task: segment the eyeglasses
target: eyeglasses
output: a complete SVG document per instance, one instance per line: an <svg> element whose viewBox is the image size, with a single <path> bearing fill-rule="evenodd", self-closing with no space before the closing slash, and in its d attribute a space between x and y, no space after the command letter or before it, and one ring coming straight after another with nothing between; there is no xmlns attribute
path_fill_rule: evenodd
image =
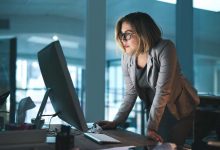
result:
<svg viewBox="0 0 220 150"><path fill-rule="evenodd" d="M134 33L132 32L126 32L124 33L120 33L119 35L119 39L122 41L126 41L130 40L132 36Z"/></svg>

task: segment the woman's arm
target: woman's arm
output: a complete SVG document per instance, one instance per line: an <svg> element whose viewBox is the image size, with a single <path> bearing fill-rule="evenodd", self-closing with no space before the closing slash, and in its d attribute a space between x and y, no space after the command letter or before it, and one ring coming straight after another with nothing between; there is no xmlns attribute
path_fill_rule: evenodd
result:
<svg viewBox="0 0 220 150"><path fill-rule="evenodd" d="M126 90L125 95L123 99L123 101L113 121L99 121L95 123L99 124L103 129L111 129L115 128L119 125L124 123L126 120L129 114L133 107L137 97L136 91L134 86L130 78L129 71L128 73L128 68L126 58L128 56L124 56L123 54L121 62L122 66L122 70L126 86Z"/></svg>
<svg viewBox="0 0 220 150"><path fill-rule="evenodd" d="M114 122L116 122L116 125L123 124L126 120L135 103L137 96L137 94L134 86L131 80L128 70L128 65L127 58L126 54L123 54L122 57L121 62L123 75L125 82L126 87L125 92L124 98L119 110L116 115L114 119Z"/></svg>

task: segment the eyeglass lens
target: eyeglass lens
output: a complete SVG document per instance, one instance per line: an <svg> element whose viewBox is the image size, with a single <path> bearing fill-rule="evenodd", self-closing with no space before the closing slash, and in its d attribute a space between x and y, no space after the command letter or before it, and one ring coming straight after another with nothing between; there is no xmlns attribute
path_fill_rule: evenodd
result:
<svg viewBox="0 0 220 150"><path fill-rule="evenodd" d="M128 32L124 32L126 33L121 33L120 36L120 40L125 41L130 40L131 39L131 35L134 33Z"/></svg>

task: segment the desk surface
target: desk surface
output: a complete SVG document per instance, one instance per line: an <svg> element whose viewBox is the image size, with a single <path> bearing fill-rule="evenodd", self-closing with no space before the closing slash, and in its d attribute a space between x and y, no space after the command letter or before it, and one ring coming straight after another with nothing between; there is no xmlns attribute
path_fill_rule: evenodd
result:
<svg viewBox="0 0 220 150"><path fill-rule="evenodd" d="M139 146L154 145L154 142L149 140L146 136L144 136L131 132L124 130L116 129L118 130L105 130L104 133L111 136L112 137L117 139L121 141L121 143L119 144L100 144L96 143L93 141L85 137L82 134L75 137L75 147L83 150L90 149L101 149L117 147L128 146Z"/></svg>
<svg viewBox="0 0 220 150"><path fill-rule="evenodd" d="M102 131L106 134L121 141L121 143L119 144L99 144L89 139L82 134L78 135L75 136L74 140L75 146L74 146L76 149L79 148L79 150L89 150L104 149L117 147L130 146L144 146L149 145L147 146L152 146L156 143L146 138L148 137L144 136L131 132L125 130L117 129L115 130L108 130ZM22 150L27 149L34 148L38 150L54 150L55 148L55 144L47 144L43 142L41 142L37 144L20 143L16 143L11 145L2 145L1 144L0 149L15 150ZM27 138L33 137L30 135L29 135L25 137ZM15 138L14 141L16 141ZM23 135L22 136L24 139ZM21 145L16 145L19 144Z"/></svg>

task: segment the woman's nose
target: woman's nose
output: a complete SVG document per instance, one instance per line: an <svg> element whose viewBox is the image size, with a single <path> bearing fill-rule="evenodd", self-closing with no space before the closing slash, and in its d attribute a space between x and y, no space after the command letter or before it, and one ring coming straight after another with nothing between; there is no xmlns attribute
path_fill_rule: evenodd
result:
<svg viewBox="0 0 220 150"><path fill-rule="evenodd" d="M127 40L123 39L122 38L122 43L124 47L125 43L127 43Z"/></svg>

